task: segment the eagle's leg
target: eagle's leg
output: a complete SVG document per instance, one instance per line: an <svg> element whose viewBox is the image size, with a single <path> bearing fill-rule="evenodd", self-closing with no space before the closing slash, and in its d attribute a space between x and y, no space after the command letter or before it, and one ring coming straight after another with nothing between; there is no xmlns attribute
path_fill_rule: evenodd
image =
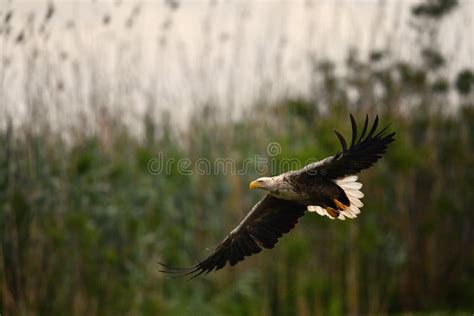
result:
<svg viewBox="0 0 474 316"><path fill-rule="evenodd" d="M346 209L349 206L347 205L346 205L341 202L337 199L335 199L333 200L335 205L336 205L337 209L342 211Z"/></svg>
<svg viewBox="0 0 474 316"><path fill-rule="evenodd" d="M340 214L340 212L345 210L348 206L343 203L336 198L331 201L333 202L331 206L326 208L327 211L330 216L334 218L338 218Z"/></svg>
<svg viewBox="0 0 474 316"><path fill-rule="evenodd" d="M331 217L336 218L339 216L340 212L339 210L329 207L327 207L326 210Z"/></svg>

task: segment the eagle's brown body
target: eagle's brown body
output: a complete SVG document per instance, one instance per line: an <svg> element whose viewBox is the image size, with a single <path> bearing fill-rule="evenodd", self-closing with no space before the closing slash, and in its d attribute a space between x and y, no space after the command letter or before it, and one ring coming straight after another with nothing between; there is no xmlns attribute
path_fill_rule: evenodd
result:
<svg viewBox="0 0 474 316"><path fill-rule="evenodd" d="M334 200L337 200L343 204L349 206L350 203L343 189L340 187L333 181L317 175L312 175L304 173L301 174L293 172L289 172L273 178L277 181L285 184L281 187L277 185L274 190L268 190L270 195L281 199L293 201L307 206L316 205L325 208L325 207L338 208Z"/></svg>

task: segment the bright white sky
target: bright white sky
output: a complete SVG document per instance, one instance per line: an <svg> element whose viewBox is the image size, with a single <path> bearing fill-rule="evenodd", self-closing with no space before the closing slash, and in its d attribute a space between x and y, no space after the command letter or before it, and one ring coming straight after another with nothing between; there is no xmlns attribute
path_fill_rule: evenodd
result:
<svg viewBox="0 0 474 316"><path fill-rule="evenodd" d="M410 60L417 57L415 34L410 26L410 8L417 1L335 0L303 1L294 0L238 1L182 1L175 11L167 4L174 1L118 1L54 1L55 12L47 31L49 38L47 42L31 28L26 30L27 46L18 45L0 36L0 57L13 59L12 67L0 69L0 82L4 98L0 110L20 117L27 113L24 89L25 82L31 81L32 71L26 63L29 48L35 47L52 60L65 53L70 60L77 60L84 83L80 87L73 79L72 70L58 62L47 63L42 71L64 77L67 94L62 101L55 98L54 103L68 103L72 110L79 111L87 107L88 99L81 100L81 94L87 95L97 84L101 87L127 94L128 112L132 102L134 115L142 115L150 102L158 109L167 108L182 118L196 105L208 101L233 109L233 114L238 114L244 106L252 103L263 93L267 99L277 99L285 95L307 95L310 91L311 57L342 61L351 47L359 49L363 59L372 48L390 48L394 54ZM473 33L474 0L461 1L461 7L445 19L440 37L440 46L449 60L452 73L464 66L474 67L474 46ZM17 36L30 19L38 26L44 17L48 1L30 1L0 0L0 22L9 10L13 11L11 38ZM123 80L135 81L131 90L123 92ZM100 79L98 84L84 78L94 73L99 73ZM70 111L57 104L57 116ZM132 15L133 25L130 29L125 26ZM110 16L110 23L104 26L103 21L106 16ZM106 96L109 101L115 101L116 94ZM41 66L34 69L41 74ZM71 98L78 102L71 106Z"/></svg>

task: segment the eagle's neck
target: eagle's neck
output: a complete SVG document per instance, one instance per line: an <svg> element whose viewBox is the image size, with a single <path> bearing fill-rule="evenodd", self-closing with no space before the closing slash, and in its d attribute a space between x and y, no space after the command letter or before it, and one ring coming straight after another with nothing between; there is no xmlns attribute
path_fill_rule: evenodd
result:
<svg viewBox="0 0 474 316"><path fill-rule="evenodd" d="M302 197L302 193L298 191L288 178L283 175L273 177L272 187L268 190L271 195L280 199L289 200L300 200Z"/></svg>

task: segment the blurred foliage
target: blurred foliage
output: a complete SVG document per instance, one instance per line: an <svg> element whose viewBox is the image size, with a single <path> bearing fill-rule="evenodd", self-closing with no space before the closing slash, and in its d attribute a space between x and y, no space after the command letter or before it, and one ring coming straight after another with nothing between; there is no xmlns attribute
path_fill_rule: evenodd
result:
<svg viewBox="0 0 474 316"><path fill-rule="evenodd" d="M418 4L413 7L412 11L415 16L424 16L430 18L439 18L448 13L452 11L458 4L458 0L428 0L419 4Z"/></svg>
<svg viewBox="0 0 474 316"><path fill-rule="evenodd" d="M474 156L473 70L467 68L451 80L442 70L448 62L435 48L424 44L420 51L421 60L393 60L389 51L372 51L366 61L354 50L347 55L344 74L339 74L331 61L314 60L314 96L308 99L293 98L255 105L238 120L227 120L215 103L195 109L185 131L179 131L170 124L169 114L163 112L158 123L148 117L143 120L143 138L129 134L124 123L105 112L98 115L99 131L77 131L73 140L65 140L60 133L51 131L37 116L38 126L14 129L10 123L0 134L0 229L2 244L0 251L1 315L320 315L406 313L418 312L436 315L470 313L474 310L474 254L471 249L474 242L474 213L469 209L474 203L472 192ZM295 158L302 162L312 158L321 159L340 149L331 128L336 128L347 135L351 132L347 113L354 113L360 121L366 113L379 115L383 125L390 123L397 135L386 156L372 168L362 173L365 206L357 220L341 222L310 214L271 251L266 251L238 265L192 281L168 280L159 271L157 260L174 265L188 265L207 254L206 247L216 244L237 224L261 196L262 192L248 192L247 183L259 175L253 164L245 174L186 175L179 171L178 161L184 157L195 163L200 157L213 161L219 158L232 158L239 168L256 155L267 157L266 149L269 142L278 142L283 150L275 159ZM414 8L414 16L439 16L452 10L457 1L425 1ZM161 155L164 161L174 161L167 172L156 174L150 171L150 162ZM457 98L452 102L450 87L456 87ZM177 8L178 2L169 1L169 6Z"/></svg>
<svg viewBox="0 0 474 316"><path fill-rule="evenodd" d="M474 85L474 75L472 71L468 70L464 70L459 73L457 77L456 84L457 89L461 95L468 95L471 91Z"/></svg>

